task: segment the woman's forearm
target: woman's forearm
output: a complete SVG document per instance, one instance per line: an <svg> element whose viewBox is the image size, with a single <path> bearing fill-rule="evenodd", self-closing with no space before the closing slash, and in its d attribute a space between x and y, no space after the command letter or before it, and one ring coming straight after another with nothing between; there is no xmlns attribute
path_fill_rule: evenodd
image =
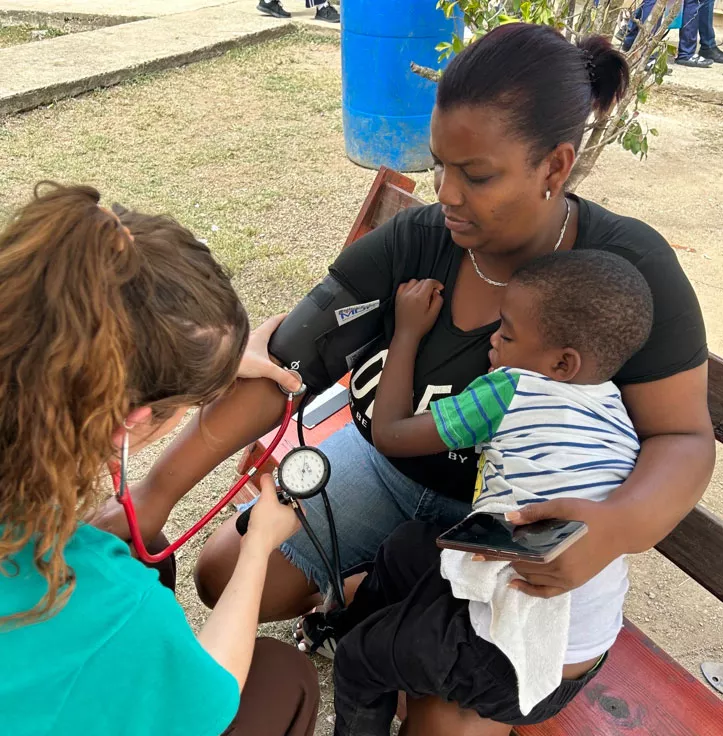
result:
<svg viewBox="0 0 723 736"><path fill-rule="evenodd" d="M254 441L278 425L284 410L286 398L275 383L266 379L246 379L238 382L230 392L195 414L183 431L163 453L143 480L133 487L134 496L152 495L154 501L165 506L169 509L216 466L235 452Z"/></svg>
<svg viewBox="0 0 723 736"><path fill-rule="evenodd" d="M622 553L640 553L653 547L672 531L701 498L710 480L715 462L714 438L711 430L693 434L675 434L654 436L644 441L635 469L626 482L613 493L606 503L612 506L619 521L618 545Z"/></svg>
<svg viewBox="0 0 723 736"><path fill-rule="evenodd" d="M254 651L261 599L271 549L263 541L256 539L250 531L243 543L237 563L231 578L198 637L201 644L218 663L237 678L239 689L243 689L248 674Z"/></svg>

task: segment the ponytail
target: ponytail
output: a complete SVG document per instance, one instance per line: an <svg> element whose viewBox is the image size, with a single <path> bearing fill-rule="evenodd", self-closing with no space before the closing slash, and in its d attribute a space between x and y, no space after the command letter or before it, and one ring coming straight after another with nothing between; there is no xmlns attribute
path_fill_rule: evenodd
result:
<svg viewBox="0 0 723 736"><path fill-rule="evenodd" d="M608 39L598 35L593 35L580 40L577 45L580 50L583 62L590 79L592 94L592 106L597 114L606 114L614 104L620 100L626 93L629 83L629 71L627 63L623 54L613 48Z"/></svg>

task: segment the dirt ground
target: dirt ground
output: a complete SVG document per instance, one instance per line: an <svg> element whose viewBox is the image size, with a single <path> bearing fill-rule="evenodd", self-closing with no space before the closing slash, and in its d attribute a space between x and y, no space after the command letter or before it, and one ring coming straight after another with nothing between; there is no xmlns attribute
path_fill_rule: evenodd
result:
<svg viewBox="0 0 723 736"><path fill-rule="evenodd" d="M47 178L96 184L107 200L173 214L203 237L235 275L235 282L254 322L290 307L320 277L341 246L375 173L351 165L344 155L340 105L340 69L338 40L304 34L104 90L0 121L0 218L28 197L34 180ZM723 289L723 249L717 237L723 206L723 106L676 99L673 92L664 92L645 107L651 126L660 129L646 163L619 149L609 148L579 193L619 212L639 217L660 230L674 245L703 305L711 349L723 354L723 322L718 311ZM697 677L701 660L723 660L723 606L653 551L632 559L632 586L626 614ZM171 538L201 515L235 476L231 460L197 486L177 507L167 529ZM209 529L179 553L179 598L193 627L199 627L207 613L193 590L192 565ZM316 735L331 734L330 666L318 662L325 695ZM723 453L719 452L717 473L704 502L723 516ZM140 478L163 447L156 446L133 459L133 478ZM418 193L432 202L431 175L418 175ZM264 632L288 639L289 625L262 626Z"/></svg>

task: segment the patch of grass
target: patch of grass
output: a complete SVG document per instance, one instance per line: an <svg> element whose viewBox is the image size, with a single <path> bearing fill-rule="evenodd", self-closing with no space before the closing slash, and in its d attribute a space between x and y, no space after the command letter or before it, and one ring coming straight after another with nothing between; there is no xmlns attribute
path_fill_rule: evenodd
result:
<svg viewBox="0 0 723 736"><path fill-rule="evenodd" d="M41 28L25 24L18 25L0 26L0 48L12 46L59 36L66 35L63 31L53 28Z"/></svg>
<svg viewBox="0 0 723 736"><path fill-rule="evenodd" d="M261 45L233 50L223 57L164 72L143 75L123 84L0 121L0 219L28 198L36 181L44 178L97 185L105 201L173 215L205 240L230 271L253 320L290 308L323 274L339 251L375 173L358 168L346 159L342 137L339 38L302 32Z"/></svg>

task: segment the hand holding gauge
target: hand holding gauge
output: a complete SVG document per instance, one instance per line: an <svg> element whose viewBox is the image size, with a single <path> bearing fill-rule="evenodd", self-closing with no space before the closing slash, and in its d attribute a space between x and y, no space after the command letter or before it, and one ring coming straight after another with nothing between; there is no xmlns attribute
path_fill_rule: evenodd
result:
<svg viewBox="0 0 723 736"><path fill-rule="evenodd" d="M283 459L278 468L278 477L277 481L280 488L278 495L280 503L296 505L296 500L310 498L321 492L328 482L330 474L330 466L327 457L318 449L314 447L305 446L292 449ZM236 530L242 535L246 533L253 505L242 512L236 520Z"/></svg>
<svg viewBox="0 0 723 736"><path fill-rule="evenodd" d="M278 498L281 503L292 505L303 528L309 537L328 571L335 596L340 606L345 608L345 601L340 563L339 545L330 502L325 490L330 476L330 464L325 454L317 448L306 445L303 434L303 411L312 394L307 393L302 400L298 408L297 423L299 446L291 450L282 460L278 468L277 480L279 488L277 492ZM330 533L332 550L331 560L305 517L297 499L310 499L320 493L325 507ZM247 532L253 505L238 515L235 528L242 537Z"/></svg>

